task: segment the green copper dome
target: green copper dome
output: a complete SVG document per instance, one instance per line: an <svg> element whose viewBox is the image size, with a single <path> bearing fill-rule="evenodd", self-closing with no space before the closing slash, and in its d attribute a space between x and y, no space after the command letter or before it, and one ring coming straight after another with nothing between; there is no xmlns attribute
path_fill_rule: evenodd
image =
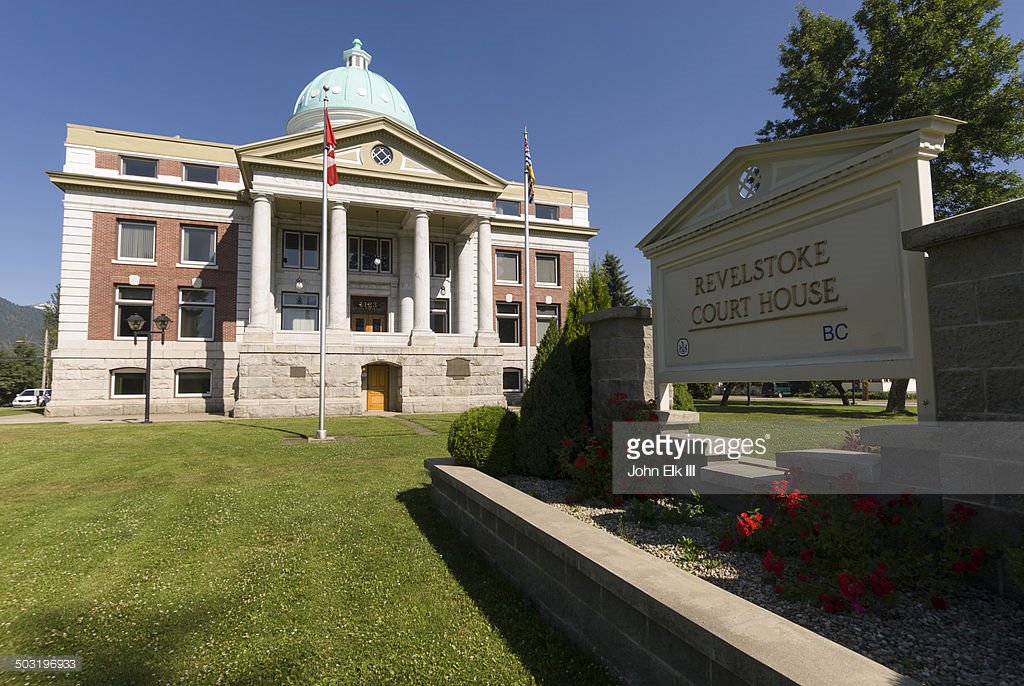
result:
<svg viewBox="0 0 1024 686"><path fill-rule="evenodd" d="M383 115L388 116L416 130L416 124L409 107L401 93L386 79L368 69L372 55L362 50L360 39L354 39L352 48L344 52L345 65L323 72L311 81L299 94L287 126L288 134L314 129L322 125L323 98L326 94L332 125Z"/></svg>

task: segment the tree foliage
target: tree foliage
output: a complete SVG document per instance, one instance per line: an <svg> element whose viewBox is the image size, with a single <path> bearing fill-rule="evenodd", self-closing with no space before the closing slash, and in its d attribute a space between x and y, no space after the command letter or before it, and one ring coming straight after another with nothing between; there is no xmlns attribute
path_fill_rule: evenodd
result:
<svg viewBox="0 0 1024 686"><path fill-rule="evenodd" d="M945 151L931 164L935 212L941 218L1024 195L1024 180L1016 171L996 168L997 160L1007 163L1024 155L1024 77L1019 66L1024 44L1001 34L1000 0L864 0L851 22L799 7L797 20L780 49L781 73L772 91L781 97L792 118L769 121L758 131L759 141L769 141L938 113L966 121L946 142Z"/></svg>
<svg viewBox="0 0 1024 686"><path fill-rule="evenodd" d="M26 388L37 388L40 382L42 371L41 349L32 342L18 341L11 350L0 349L0 404L9 404L16 395Z"/></svg>
<svg viewBox="0 0 1024 686"><path fill-rule="evenodd" d="M553 325L548 328L539 346L532 377L522 397L516 470L521 473L537 476L555 476L558 452L563 440L575 433L580 425L586 423L586 409L577 388L573 365L564 330Z"/></svg>
<svg viewBox="0 0 1024 686"><path fill-rule="evenodd" d="M622 307L639 305L639 301L634 294L623 269L620 258L611 252L606 252L602 262L602 266L606 279L610 297L611 307Z"/></svg>
<svg viewBox="0 0 1024 686"><path fill-rule="evenodd" d="M51 293L49 301L43 305L43 324L44 330L48 331L49 337L49 344L51 349L57 346L59 315L60 284L55 285L55 290Z"/></svg>
<svg viewBox="0 0 1024 686"><path fill-rule="evenodd" d="M590 338L590 326L582 321L586 314L611 307L611 298L604 270L592 264L590 275L577 280L568 303L564 336L570 355L578 393L584 404L584 410L588 418L592 415L592 396Z"/></svg>

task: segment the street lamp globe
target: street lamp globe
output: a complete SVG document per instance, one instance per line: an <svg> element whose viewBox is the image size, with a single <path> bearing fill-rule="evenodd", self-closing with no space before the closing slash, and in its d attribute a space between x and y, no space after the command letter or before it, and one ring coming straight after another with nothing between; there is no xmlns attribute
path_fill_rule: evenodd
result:
<svg viewBox="0 0 1024 686"><path fill-rule="evenodd" d="M164 314L161 314L154 319L154 323L156 324L157 328L161 333L165 332L168 326L171 321L171 319Z"/></svg>
<svg viewBox="0 0 1024 686"><path fill-rule="evenodd" d="M127 318L127 322L130 328L134 332L140 332L145 322L145 319L136 312Z"/></svg>

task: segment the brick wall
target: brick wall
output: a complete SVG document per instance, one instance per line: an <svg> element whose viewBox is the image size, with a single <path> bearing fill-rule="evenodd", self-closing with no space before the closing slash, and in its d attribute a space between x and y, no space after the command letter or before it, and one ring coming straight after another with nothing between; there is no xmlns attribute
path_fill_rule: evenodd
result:
<svg viewBox="0 0 1024 686"><path fill-rule="evenodd" d="M569 252L531 248L531 281L536 285L536 265L535 258L537 254L552 255L559 255L559 269L560 287L531 286L531 298L534 304L530 308L531 345L535 345L539 342L536 335L536 303L545 304L546 296L552 296L551 304L559 304L560 324L564 326L567 307L574 280L574 254ZM525 295L524 285L497 284L493 285L493 298L495 304L506 302L506 294L512 294L514 302L521 303L521 314L525 308L522 305ZM523 249L495 246L492 251L515 252L520 256L520 279L524 278L525 266L522 259ZM520 321L520 339L523 339L523 325L521 316ZM496 307L495 309L495 327L497 327ZM492 266L496 263L492 253ZM494 269L494 275L498 270Z"/></svg>
<svg viewBox="0 0 1024 686"><path fill-rule="evenodd" d="M236 224L208 223L136 215L95 212L93 216L93 242L91 262L90 303L88 338L92 340L110 340L114 339L115 289L116 285L128 285L130 275L139 275L141 286L154 286L154 316L163 313L175 320L166 331L166 340L177 340L178 288L192 286L192 280L197 277L202 278L202 287L216 290L214 342L235 342L238 228ZM156 223L155 264L114 264L117 257L118 220L134 220ZM177 267L181 252L181 229L183 225L217 228L216 269L204 267Z"/></svg>
<svg viewBox="0 0 1024 686"><path fill-rule="evenodd" d="M119 170L119 157L116 153L97 151L96 154L96 168L100 169Z"/></svg>

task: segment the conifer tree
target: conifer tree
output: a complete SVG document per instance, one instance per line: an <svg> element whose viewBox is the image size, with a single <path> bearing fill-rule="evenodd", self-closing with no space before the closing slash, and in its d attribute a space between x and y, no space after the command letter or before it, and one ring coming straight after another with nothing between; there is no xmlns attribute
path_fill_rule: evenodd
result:
<svg viewBox="0 0 1024 686"><path fill-rule="evenodd" d="M606 277L612 307L632 306L640 303L633 293L627 278L623 272L623 268L619 257L610 252L606 252L602 263L602 267Z"/></svg>

